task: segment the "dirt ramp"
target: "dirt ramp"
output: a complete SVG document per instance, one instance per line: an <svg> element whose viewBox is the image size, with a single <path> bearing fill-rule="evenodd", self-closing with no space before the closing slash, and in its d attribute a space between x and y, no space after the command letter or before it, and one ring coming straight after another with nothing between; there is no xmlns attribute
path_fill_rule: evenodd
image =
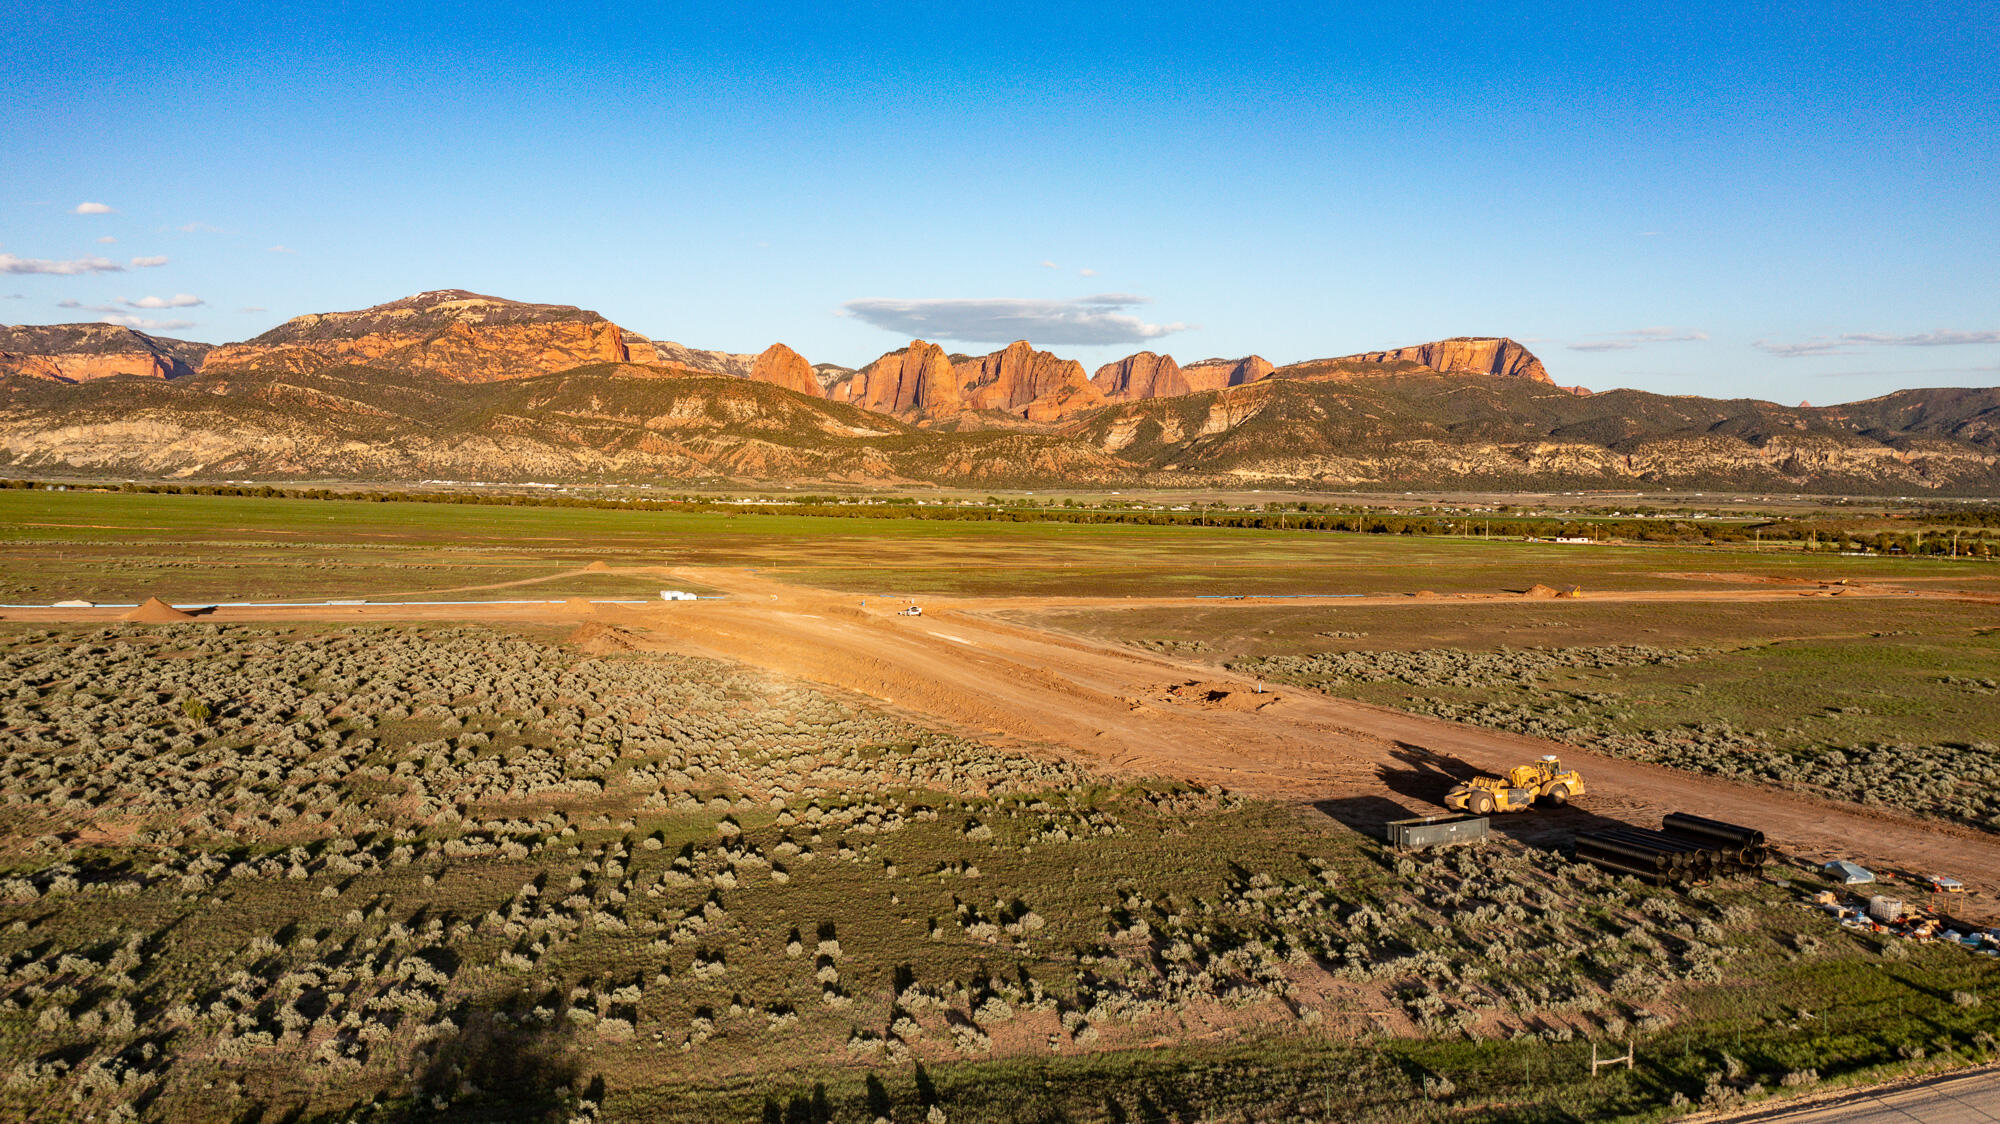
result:
<svg viewBox="0 0 2000 1124"><path fill-rule="evenodd" d="M120 619L124 621L146 623L167 623L188 621L194 619L192 615L178 609L156 597L151 597L134 609L122 615Z"/></svg>

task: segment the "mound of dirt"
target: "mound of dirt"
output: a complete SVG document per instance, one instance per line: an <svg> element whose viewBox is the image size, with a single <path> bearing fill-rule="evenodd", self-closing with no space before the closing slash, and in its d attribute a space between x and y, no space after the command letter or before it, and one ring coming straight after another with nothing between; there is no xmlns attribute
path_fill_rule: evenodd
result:
<svg viewBox="0 0 2000 1124"><path fill-rule="evenodd" d="M192 615L177 609L156 597L151 597L134 609L122 615L121 620L130 622L153 623L166 623L193 620Z"/></svg>
<svg viewBox="0 0 2000 1124"><path fill-rule="evenodd" d="M562 603L565 611L588 615L594 612L595 608L589 600L584 598L569 598Z"/></svg>
<svg viewBox="0 0 2000 1124"><path fill-rule="evenodd" d="M1412 597L1423 599L1435 599L1440 597L1441 595L1434 591L1426 589L1422 589L1411 594Z"/></svg>
<svg viewBox="0 0 2000 1124"><path fill-rule="evenodd" d="M1238 683L1202 681L1189 681L1167 686L1153 693L1153 701L1195 706L1202 709L1233 711L1260 711L1277 704L1283 697L1269 692L1259 693Z"/></svg>
<svg viewBox="0 0 2000 1124"><path fill-rule="evenodd" d="M637 651L641 648L638 637L628 629L593 621L580 626L566 640L588 655L610 655Z"/></svg>
<svg viewBox="0 0 2000 1124"><path fill-rule="evenodd" d="M584 569L588 572L607 572L610 568L607 563L600 560L589 563Z"/></svg>
<svg viewBox="0 0 2000 1124"><path fill-rule="evenodd" d="M1557 589L1541 583L1536 583L1524 591L1523 595L1529 598L1546 599L1558 597L1560 593Z"/></svg>

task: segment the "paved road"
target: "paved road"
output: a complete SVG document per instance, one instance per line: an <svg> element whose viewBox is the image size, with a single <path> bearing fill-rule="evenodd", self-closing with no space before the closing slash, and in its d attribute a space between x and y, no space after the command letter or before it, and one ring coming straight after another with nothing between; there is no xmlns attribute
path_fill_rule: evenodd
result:
<svg viewBox="0 0 2000 1124"><path fill-rule="evenodd" d="M1786 1110L1775 1110L1728 1118L1732 1122L1800 1124L2000 1124L2000 1072L1989 1068L1974 1073L1949 1076L1913 1085L1862 1093L1816 1106Z"/></svg>

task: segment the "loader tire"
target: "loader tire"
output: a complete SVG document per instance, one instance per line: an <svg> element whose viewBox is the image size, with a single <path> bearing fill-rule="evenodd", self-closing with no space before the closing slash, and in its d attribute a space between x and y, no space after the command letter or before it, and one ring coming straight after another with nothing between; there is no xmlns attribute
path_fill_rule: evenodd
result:
<svg viewBox="0 0 2000 1124"><path fill-rule="evenodd" d="M1546 794L1546 798L1551 805L1559 807L1568 805L1571 795L1569 787L1565 784L1557 784L1549 789Z"/></svg>
<svg viewBox="0 0 2000 1124"><path fill-rule="evenodd" d="M1468 801L1468 811L1477 816L1485 816L1492 813L1494 806L1494 802L1491 796L1484 793L1476 793Z"/></svg>

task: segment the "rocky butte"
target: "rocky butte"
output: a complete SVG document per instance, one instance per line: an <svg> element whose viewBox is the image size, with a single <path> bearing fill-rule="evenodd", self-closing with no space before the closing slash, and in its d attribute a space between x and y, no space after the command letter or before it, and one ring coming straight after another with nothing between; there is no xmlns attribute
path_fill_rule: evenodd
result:
<svg viewBox="0 0 2000 1124"><path fill-rule="evenodd" d="M633 357L620 328L597 313L568 306L524 303L454 289L431 291L357 311L302 315L246 342L218 347L207 355L202 370L251 369L310 371L340 365L365 365L427 372L460 382L488 382L526 377L602 362L628 362Z"/></svg>
<svg viewBox="0 0 2000 1124"><path fill-rule="evenodd" d="M208 344L152 336L126 327L103 323L23 325L0 327L0 374L72 383L118 376L131 376L163 379L182 378L196 373L210 349Z"/></svg>
<svg viewBox="0 0 2000 1124"><path fill-rule="evenodd" d="M764 382L816 398L825 396L813 366L803 357L783 343L774 343L756 358L749 371L747 377L755 381Z"/></svg>

